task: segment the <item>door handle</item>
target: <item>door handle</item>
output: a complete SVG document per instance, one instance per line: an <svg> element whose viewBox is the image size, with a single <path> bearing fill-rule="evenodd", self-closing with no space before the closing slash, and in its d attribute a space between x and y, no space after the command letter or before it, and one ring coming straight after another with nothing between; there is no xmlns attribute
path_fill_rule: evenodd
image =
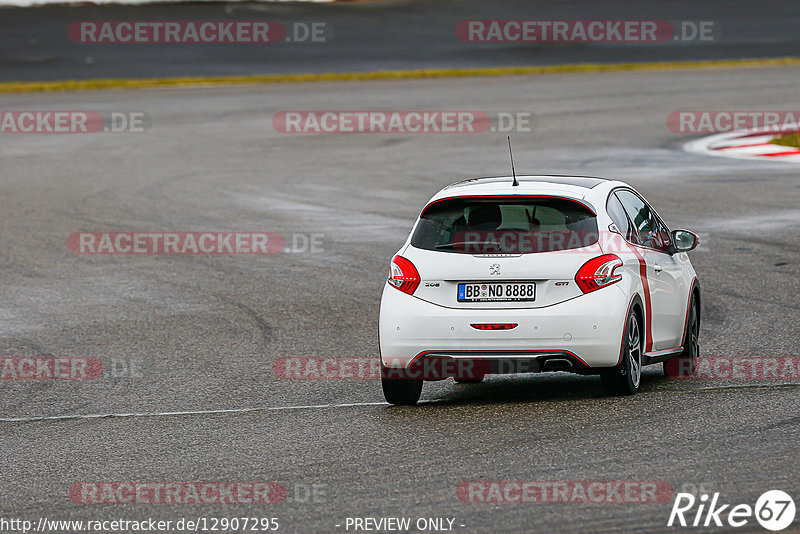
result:
<svg viewBox="0 0 800 534"><path fill-rule="evenodd" d="M658 264L654 264L654 270L656 274L660 274L662 272L663 268Z"/></svg>

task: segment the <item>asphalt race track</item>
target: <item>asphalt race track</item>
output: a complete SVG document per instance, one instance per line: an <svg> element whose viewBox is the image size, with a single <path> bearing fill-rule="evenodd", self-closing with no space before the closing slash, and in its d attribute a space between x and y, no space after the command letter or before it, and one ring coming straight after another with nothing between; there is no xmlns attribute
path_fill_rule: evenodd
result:
<svg viewBox="0 0 800 534"><path fill-rule="evenodd" d="M620 178L640 189L671 225L699 231L704 245L690 254L704 289L702 355L725 357L796 356L800 252L800 187L796 165L705 157L681 152L680 144L690 139L666 128L667 114L682 109L785 109L797 100L797 68L771 67L490 78L296 84L187 89L3 95L5 109L81 109L145 111L151 122L145 132L74 135L3 135L0 165L0 349L4 357L97 357L107 370L96 380L3 380L0 443L0 516L70 519L277 516L284 532L343 532L347 516L451 517L458 532L572 532L665 531L671 504L480 504L460 502L455 487L470 480L664 480L676 489L705 486L730 503L751 503L768 488L799 495L800 380L669 380L657 365L645 371L641 393L629 398L602 397L599 379L558 373L490 377L484 384L427 383L419 407L401 408L385 405L377 380L285 380L274 376L273 362L284 357L375 358L378 304L390 257L402 243L422 204L440 187L461 178L509 172L504 134L366 134L292 135L275 132L271 118L282 109L467 109L534 113L533 132L514 134L517 173L576 173ZM267 231L285 234L323 234L322 251L250 256L80 256L67 250L66 237L77 231L166 231ZM288 489L287 501L270 506L80 505L69 500L70 485L84 481L184 481L278 481ZM92 414L136 414L123 417L80 418ZM316 500L304 497L316 483Z"/></svg>
<svg viewBox="0 0 800 534"><path fill-rule="evenodd" d="M378 2L348 2L331 4L234 2L185 4L152 4L136 6L48 6L31 9L0 8L0 80L5 81L250 74L300 72L336 72L431 68L458 68L598 62L603 63L684 60L708 60L794 56L800 44L800 11L795 0L691 0L614 0L599 2L591 0L549 1L509 0L385 0ZM472 43L459 40L455 33L460 21L489 19L588 20L643 20L705 22L713 23L713 40L666 40L653 43L557 42ZM248 43L158 44L97 44L72 40L67 36L70 25L79 21L234 20L278 21L286 27L290 41L264 45ZM323 38L311 43L295 25L316 23L324 23Z"/></svg>

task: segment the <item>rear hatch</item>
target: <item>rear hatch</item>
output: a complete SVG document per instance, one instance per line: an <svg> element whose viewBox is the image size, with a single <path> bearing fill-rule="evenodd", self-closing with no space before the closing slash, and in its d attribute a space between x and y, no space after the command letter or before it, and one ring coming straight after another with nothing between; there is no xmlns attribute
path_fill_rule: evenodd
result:
<svg viewBox="0 0 800 534"><path fill-rule="evenodd" d="M411 243L401 254L414 264L420 276L420 283L413 296L445 307L481 309L540 308L568 300L583 294L573 278L583 264L602 253L598 244L596 219L593 209L578 200L564 197L516 196L455 197L433 202L423 210L412 236Z"/></svg>

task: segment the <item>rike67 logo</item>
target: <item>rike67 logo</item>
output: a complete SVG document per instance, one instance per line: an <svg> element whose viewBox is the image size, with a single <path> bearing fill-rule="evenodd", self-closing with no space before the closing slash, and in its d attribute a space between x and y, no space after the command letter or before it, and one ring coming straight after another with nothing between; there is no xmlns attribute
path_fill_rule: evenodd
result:
<svg viewBox="0 0 800 534"><path fill-rule="evenodd" d="M757 500L754 507L748 504L719 504L719 492L714 493L710 500L708 494L703 494L698 498L690 493L677 493L668 521L667 526L697 527L724 526L738 528L749 524L754 517L762 527L771 531L780 531L786 529L794 520L796 511L795 504L791 496L780 490L770 490L761 495Z"/></svg>

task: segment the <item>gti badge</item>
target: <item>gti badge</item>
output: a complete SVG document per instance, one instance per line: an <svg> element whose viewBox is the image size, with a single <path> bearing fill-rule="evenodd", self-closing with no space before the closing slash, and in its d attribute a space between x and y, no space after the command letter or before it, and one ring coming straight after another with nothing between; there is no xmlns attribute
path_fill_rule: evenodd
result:
<svg viewBox="0 0 800 534"><path fill-rule="evenodd" d="M490 275L499 275L500 273L500 265L496 263L494 263L489 267L490 273Z"/></svg>

